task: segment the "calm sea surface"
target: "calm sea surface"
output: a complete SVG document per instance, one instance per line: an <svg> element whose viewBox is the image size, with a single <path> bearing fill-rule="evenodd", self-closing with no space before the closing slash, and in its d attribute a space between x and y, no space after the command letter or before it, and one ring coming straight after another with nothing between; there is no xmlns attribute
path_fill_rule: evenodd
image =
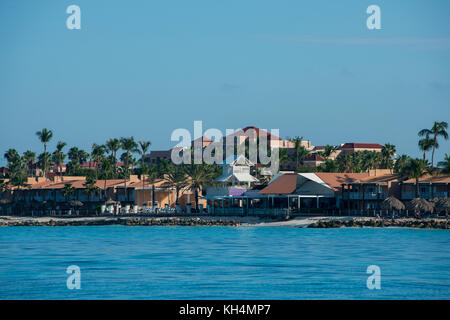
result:
<svg viewBox="0 0 450 320"><path fill-rule="evenodd" d="M164 227L91 226L83 227L0 227L0 299L450 299L450 231L440 230L386 229L311 229L263 227ZM369 290L366 285L367 275L366 270L370 264L381 267L381 290ZM68 265L78 265L81 270L81 290L69 290L66 285Z"/></svg>

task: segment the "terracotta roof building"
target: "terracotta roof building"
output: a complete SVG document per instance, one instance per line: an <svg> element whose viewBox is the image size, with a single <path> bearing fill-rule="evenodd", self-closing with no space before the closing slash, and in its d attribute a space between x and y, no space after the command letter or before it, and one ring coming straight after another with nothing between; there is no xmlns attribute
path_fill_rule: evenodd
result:
<svg viewBox="0 0 450 320"><path fill-rule="evenodd" d="M266 137L269 148L295 148L295 143L291 141L283 139L278 136L271 133L263 129L253 126L248 126L246 127L226 136L224 140L234 138L237 143L241 144L250 137ZM312 148L310 141L302 140L302 145L308 149Z"/></svg>
<svg viewBox="0 0 450 320"><path fill-rule="evenodd" d="M375 143L346 143L342 145L339 148L344 154L348 154L360 151L371 151L380 152L383 148L383 146L379 144Z"/></svg>
<svg viewBox="0 0 450 320"><path fill-rule="evenodd" d="M441 175L433 176L427 175L420 178L418 188L415 179L411 179L400 182L401 194L401 200L410 200L417 197L430 200L436 198L446 198L450 197L450 175ZM416 194L418 191L418 195Z"/></svg>
<svg viewBox="0 0 450 320"><path fill-rule="evenodd" d="M223 197L217 201L214 198L209 204L211 208L214 208L212 213L218 213L230 210L246 212L265 213L277 212L281 210L300 210L305 211L323 209L321 210L336 209L339 207L340 203L342 184L360 181L360 180L369 176L369 174L351 173L346 174L336 173L286 173L276 175L269 183L266 187L259 191L250 190L243 194L238 196L231 195ZM236 204L243 202L240 206Z"/></svg>

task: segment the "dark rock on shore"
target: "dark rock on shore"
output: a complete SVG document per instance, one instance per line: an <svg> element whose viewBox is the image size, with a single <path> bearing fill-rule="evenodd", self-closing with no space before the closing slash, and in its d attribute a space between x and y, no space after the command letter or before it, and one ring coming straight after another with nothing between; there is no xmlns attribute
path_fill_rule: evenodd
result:
<svg viewBox="0 0 450 320"><path fill-rule="evenodd" d="M450 225L446 219L397 219L393 220L389 219L361 218L359 219L341 220L337 219L327 220L321 220L317 222L310 224L307 228L330 228L353 227L398 227L413 228L436 229L450 229Z"/></svg>
<svg viewBox="0 0 450 320"><path fill-rule="evenodd" d="M61 219L44 221L36 219L28 220L20 220L0 221L0 226L82 226L105 225L115 225L138 226L238 226L240 222L232 220L224 220L220 219L216 220L212 219L202 219L198 217L191 217L187 218L177 217L167 217L165 218L122 218L88 219Z"/></svg>

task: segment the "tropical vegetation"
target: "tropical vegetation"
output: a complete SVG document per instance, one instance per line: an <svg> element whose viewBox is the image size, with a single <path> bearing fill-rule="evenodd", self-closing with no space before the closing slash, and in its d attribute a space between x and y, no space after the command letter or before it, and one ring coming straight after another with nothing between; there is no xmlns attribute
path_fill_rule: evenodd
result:
<svg viewBox="0 0 450 320"><path fill-rule="evenodd" d="M76 146L68 147L66 142L58 141L53 152L49 152L49 145L53 137L53 131L43 127L36 135L43 146L43 152L37 155L31 150L26 151L21 155L15 148L8 149L4 154L9 172L6 177L9 180L2 180L2 191L12 186L19 188L26 188L28 177L48 176L52 174L61 176L66 164L66 175L87 177L85 185L90 195L100 191L97 187L96 181L103 180L103 191L106 198L107 179L123 179L125 188L130 174L141 174L143 187L146 181L150 184L161 178L165 178L176 191L177 204L181 192L190 189L194 194L196 204L200 195L207 185L211 185L220 172L218 165L192 164L176 166L169 160L162 160L155 164L147 164L146 159L152 143L146 139L137 141L132 137L110 138L102 144L93 143L89 152ZM421 160L404 155L396 155L396 147L392 144L386 143L381 152L369 151L362 151L349 154L341 153L336 157L337 146L327 145L318 154L323 158L323 162L317 167L305 166L302 161L312 153L306 148L303 142L303 137L297 137L290 139L294 146L289 152L285 149L267 149L268 156L273 152L279 152L279 161L281 170L293 165L296 172L309 172L313 171L354 173L363 172L373 169L390 169L394 172L408 178L418 179L425 174L450 174L450 158L448 154L434 166L435 160L435 152L439 147L440 139L448 139L448 123L435 121L430 129L423 129L418 132L420 138L417 144L423 155ZM247 154L250 146L245 141L244 149ZM72 190L65 185L65 192L68 196ZM431 164L427 160L427 155L431 151ZM133 158L137 153L141 157L137 159ZM122 162L117 162L119 157Z"/></svg>

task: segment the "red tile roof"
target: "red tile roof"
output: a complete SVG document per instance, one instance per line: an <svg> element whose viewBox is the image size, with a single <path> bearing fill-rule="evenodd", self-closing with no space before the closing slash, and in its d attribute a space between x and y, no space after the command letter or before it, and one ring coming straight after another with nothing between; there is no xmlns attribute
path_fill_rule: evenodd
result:
<svg viewBox="0 0 450 320"><path fill-rule="evenodd" d="M267 195L270 194L289 194L293 193L296 189L297 188L297 184L298 174L294 173L287 173L289 174L284 174L271 183L266 187L259 192L259 194Z"/></svg>
<svg viewBox="0 0 450 320"><path fill-rule="evenodd" d="M361 181L370 175L367 173L337 173L319 172L314 173L323 181L337 192L341 191L341 185L344 184L356 183Z"/></svg>
<svg viewBox="0 0 450 320"><path fill-rule="evenodd" d="M420 178L419 179L419 183L450 183L450 175L441 175L433 176L427 175ZM417 181L414 179L410 179L403 182L404 183L414 183Z"/></svg>
<svg viewBox="0 0 450 320"><path fill-rule="evenodd" d="M155 186L155 188L165 188L169 187L169 183L167 180L163 179L157 179L152 183L150 183L147 181L144 182L144 186L146 189ZM130 188L141 189L143 188L143 182L141 181L137 181L139 182L133 182L129 184L129 186Z"/></svg>
<svg viewBox="0 0 450 320"><path fill-rule="evenodd" d="M85 189L84 183L86 182L85 177L81 177L77 180L72 180L60 181L56 182L48 181L37 183L31 185L31 189L61 189L65 187L65 184L71 184L71 186L77 189ZM110 188L116 186L123 185L125 180L119 179L112 179L110 180L106 180L106 188ZM97 180L95 184L98 188L103 189L105 186L105 180ZM128 179L127 183L129 184L130 182Z"/></svg>
<svg viewBox="0 0 450 320"><path fill-rule="evenodd" d="M393 181L400 181L400 177L401 178L398 174L382 174L384 175L374 176L370 176L361 180L360 182L365 183L387 183Z"/></svg>
<svg viewBox="0 0 450 320"><path fill-rule="evenodd" d="M339 148L344 149L351 149L358 148L375 149L382 149L383 147L382 145L375 143L346 143Z"/></svg>
<svg viewBox="0 0 450 320"><path fill-rule="evenodd" d="M233 133L227 136L240 136L244 135L247 131L253 129L258 136L267 136L268 138L268 140L284 140L279 137L272 134L263 129L258 128L253 126L248 126Z"/></svg>
<svg viewBox="0 0 450 320"><path fill-rule="evenodd" d="M341 192L341 185L344 184L356 183L361 181L369 176L368 173L337 173L319 172L314 173L318 177L336 192ZM299 176L297 173L288 173L281 176L271 183L265 188L258 193L265 195L271 194L290 194L294 192L297 188L297 180Z"/></svg>

